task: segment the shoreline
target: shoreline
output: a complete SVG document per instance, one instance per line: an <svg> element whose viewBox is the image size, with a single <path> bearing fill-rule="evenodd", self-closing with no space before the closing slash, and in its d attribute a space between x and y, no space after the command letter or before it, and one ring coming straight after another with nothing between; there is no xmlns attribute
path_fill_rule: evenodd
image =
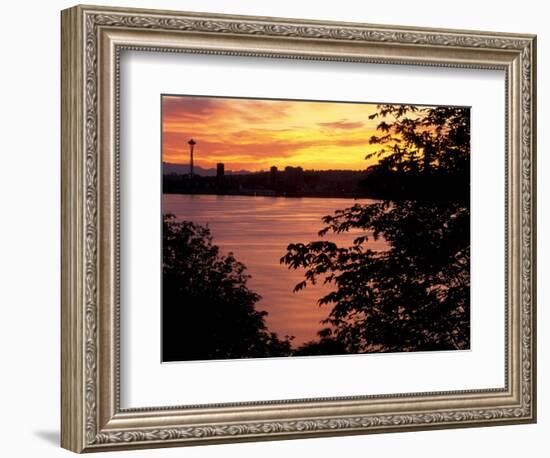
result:
<svg viewBox="0 0 550 458"><path fill-rule="evenodd" d="M171 195L207 195L230 196L257 197L290 198L328 198L351 199L374 199L379 200L377 198L365 195L334 193L280 193L264 190L251 190L249 191L221 192L207 192L209 191L191 192L163 191L162 194Z"/></svg>

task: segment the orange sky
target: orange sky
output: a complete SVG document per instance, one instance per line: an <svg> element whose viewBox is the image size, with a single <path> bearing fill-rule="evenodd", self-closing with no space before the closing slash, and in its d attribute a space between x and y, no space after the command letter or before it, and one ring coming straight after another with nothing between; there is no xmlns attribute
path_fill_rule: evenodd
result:
<svg viewBox="0 0 550 458"><path fill-rule="evenodd" d="M368 116L376 111L376 104L290 101L183 96L162 96L163 161L171 163L188 163L189 158L187 141L192 138L197 142L195 149L195 165L205 168L214 168L219 161L225 163L226 170L267 170L274 165L280 168L287 166L301 166L305 169L325 170L330 169L363 169L370 165L365 159L366 154L377 149L377 145L369 145L369 139L374 133L379 120L369 120Z"/></svg>

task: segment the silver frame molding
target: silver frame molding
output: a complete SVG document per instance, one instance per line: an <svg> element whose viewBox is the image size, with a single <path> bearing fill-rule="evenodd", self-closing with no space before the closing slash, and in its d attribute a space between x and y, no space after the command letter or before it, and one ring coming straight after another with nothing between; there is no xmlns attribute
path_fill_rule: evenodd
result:
<svg viewBox="0 0 550 458"><path fill-rule="evenodd" d="M288 19L84 6L78 6L62 11L62 255L62 403L61 446L76 452L83 452L259 440L267 440L536 422L535 232L536 36L526 35L326 22ZM144 51L257 56L281 58L504 70L506 77L506 189L503 196L506 201L506 336L505 388L499 389L294 400L198 406L176 406L142 409L121 409L119 401L118 304L118 244L119 66L120 52L126 49Z"/></svg>

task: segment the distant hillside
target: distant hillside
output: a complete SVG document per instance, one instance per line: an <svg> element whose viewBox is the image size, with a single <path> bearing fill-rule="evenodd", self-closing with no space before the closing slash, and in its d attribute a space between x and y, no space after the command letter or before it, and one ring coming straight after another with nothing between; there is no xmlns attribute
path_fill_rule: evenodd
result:
<svg viewBox="0 0 550 458"><path fill-rule="evenodd" d="M163 162L163 175L177 174L182 175L189 173L189 164L183 164L169 163ZM216 169L212 168L206 169L198 166L194 166L194 173L201 176L216 176ZM232 175L247 174L252 172L245 170L233 171L229 170L225 170L225 174Z"/></svg>

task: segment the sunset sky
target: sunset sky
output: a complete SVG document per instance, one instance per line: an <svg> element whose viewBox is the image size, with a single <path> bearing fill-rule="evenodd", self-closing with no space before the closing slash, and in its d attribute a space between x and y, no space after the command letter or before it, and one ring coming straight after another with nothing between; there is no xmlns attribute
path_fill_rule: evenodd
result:
<svg viewBox="0 0 550 458"><path fill-rule="evenodd" d="M365 159L366 154L376 149L376 145L369 145L369 139L374 133L379 120L369 120L368 116L376 111L376 104L370 104L224 98L185 96L162 96L163 162L188 164L189 158L187 141L192 138L197 142L195 149L195 165L205 168L214 168L219 161L225 163L226 170L268 170L272 165L282 168L286 166L301 166L305 169L346 169L361 170L370 165Z"/></svg>

